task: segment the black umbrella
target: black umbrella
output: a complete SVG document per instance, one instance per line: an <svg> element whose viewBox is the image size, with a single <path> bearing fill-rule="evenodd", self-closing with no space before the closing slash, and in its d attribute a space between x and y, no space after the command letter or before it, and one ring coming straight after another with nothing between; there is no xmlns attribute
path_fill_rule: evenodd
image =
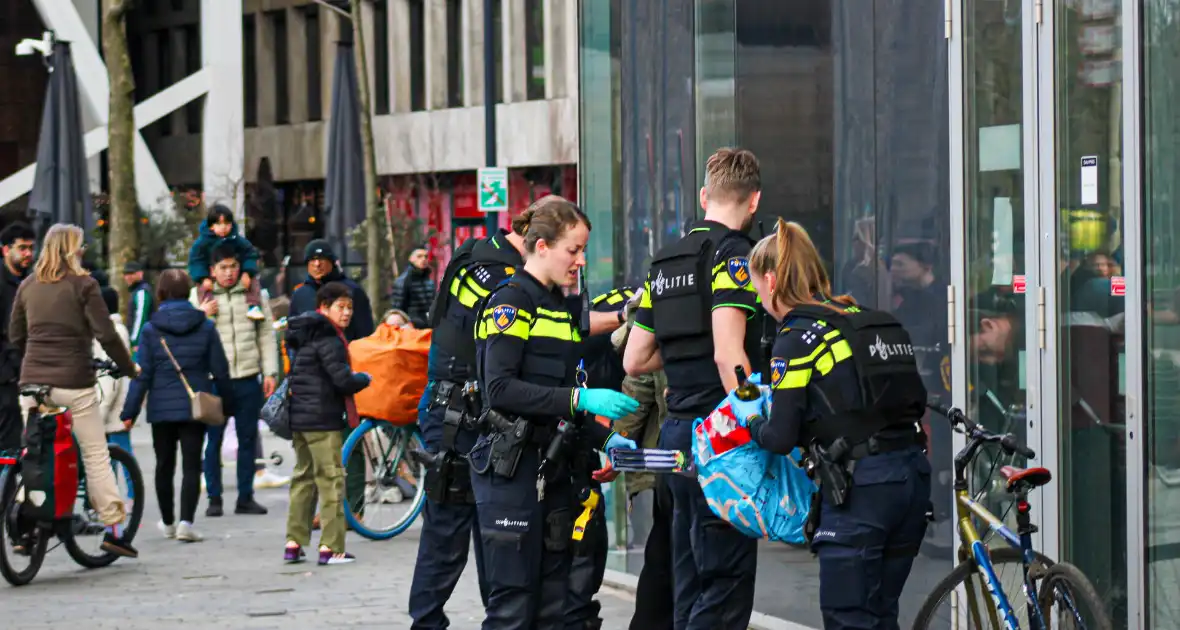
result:
<svg viewBox="0 0 1180 630"><path fill-rule="evenodd" d="M50 72L41 125L34 179L29 201L29 211L41 237L51 223L71 223L83 227L89 236L95 227L95 220L90 193L76 78L69 45L65 42L55 42L52 55L47 60Z"/></svg>
<svg viewBox="0 0 1180 630"><path fill-rule="evenodd" d="M355 251L348 247L347 232L365 219L365 194L363 170L363 157L360 130L358 88L353 46L350 41L340 41L338 45L333 81L325 188L325 235L344 264L362 263Z"/></svg>

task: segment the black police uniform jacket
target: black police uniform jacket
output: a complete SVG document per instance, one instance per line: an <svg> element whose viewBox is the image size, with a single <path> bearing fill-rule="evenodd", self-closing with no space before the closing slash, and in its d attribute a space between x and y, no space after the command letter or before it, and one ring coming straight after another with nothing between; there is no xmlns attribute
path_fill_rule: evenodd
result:
<svg viewBox="0 0 1180 630"><path fill-rule="evenodd" d="M484 309L476 332L478 360L481 368L480 382L485 404L502 413L522 416L540 427L553 428L558 419L572 419L575 413L574 402L577 363L581 355L581 336L578 330L579 314L570 312L569 306L558 288L547 288L526 271L520 270L491 296ZM592 446L601 449L613 432L589 418L583 425L583 435Z"/></svg>
<svg viewBox="0 0 1180 630"><path fill-rule="evenodd" d="M431 324L434 329L428 367L428 380L445 380L461 383L473 377L471 360L459 355L476 356L474 335L478 304L495 288L514 274L523 263L520 253L507 239L508 232L501 230L492 236L463 246L471 247L471 256L454 256L443 275L443 282L431 311Z"/></svg>

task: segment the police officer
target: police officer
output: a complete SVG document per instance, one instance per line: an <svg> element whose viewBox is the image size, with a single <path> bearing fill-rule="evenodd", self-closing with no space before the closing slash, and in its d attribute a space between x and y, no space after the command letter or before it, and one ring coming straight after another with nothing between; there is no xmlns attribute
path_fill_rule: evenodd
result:
<svg viewBox="0 0 1180 630"><path fill-rule="evenodd" d="M574 491L568 455L587 445L600 449L635 448L635 444L594 421L580 421L579 414L601 415L613 420L637 409L636 401L614 390L577 388L575 372L581 353L580 313L572 312L561 290L574 285L584 264L590 224L576 206L561 197L549 196L537 201L514 220L514 230L523 235L527 259L523 268L486 298L476 330L479 383L483 396L485 430L471 454L472 485L476 499L489 592L484 630L549 630L563 627L574 517L572 502Z"/></svg>
<svg viewBox="0 0 1180 630"><path fill-rule="evenodd" d="M600 602L594 599L603 582L609 550L607 536L607 528L601 483L613 479L615 475L599 465L600 458L593 448L588 445L573 455L574 468L575 512L579 510L582 501L589 498L588 493L595 492L598 503L580 541L575 544L569 579L569 588L565 613L565 629L570 630L598 630L602 625ZM597 333L587 338L583 345L584 371L586 382L579 385L621 390L624 373L621 358L615 350L609 333ZM634 294L634 288L625 286L594 297L589 304L593 312L606 312L626 318L624 309Z"/></svg>
<svg viewBox="0 0 1180 630"><path fill-rule="evenodd" d="M668 380L668 416L660 431L660 448L691 451L693 421L710 413L737 385L735 367L743 367L749 375L752 362L760 363L761 312L750 279L747 256L753 244L747 233L760 197L760 169L756 157L747 150L720 149L709 158L706 167L706 184L700 192L705 219L692 225L684 239L662 249L654 258L624 358L627 373L634 375L652 372L663 366ZM752 612L758 542L740 533L713 514L696 479L670 475L668 482L674 512L671 539L676 630L696 630L747 627Z"/></svg>
<svg viewBox="0 0 1180 630"><path fill-rule="evenodd" d="M518 233L501 230L485 239L470 239L456 249L443 275L441 287L430 310L430 325L434 330L428 362L428 385L419 404L419 422L428 451L434 454L428 468L422 532L409 598L409 610L414 630L443 629L450 624L443 610L466 566L470 539L474 545L481 595L486 605L487 587L480 548L481 542L466 457L478 434L474 427L480 411L477 392L466 384L474 381L475 342L473 336L477 302L523 265L524 240Z"/></svg>
<svg viewBox="0 0 1180 630"><path fill-rule="evenodd" d="M924 451L924 437L917 424L924 413L926 395L908 334L891 314L858 308L850 297L834 296L822 261L803 227L779 220L776 233L758 242L749 260L753 282L768 313L782 322L773 349L769 379L773 394L769 420L755 415L749 424L753 440L769 451L785 454L797 446L804 447L820 487L820 505L812 504L811 543L820 560L820 605L826 629L898 628L898 601L926 529L930 502L930 466Z"/></svg>

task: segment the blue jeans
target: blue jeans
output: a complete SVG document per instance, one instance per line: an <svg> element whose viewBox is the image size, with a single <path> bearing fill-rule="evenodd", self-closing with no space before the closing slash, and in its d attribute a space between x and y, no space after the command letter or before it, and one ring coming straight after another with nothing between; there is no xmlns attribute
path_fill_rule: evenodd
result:
<svg viewBox="0 0 1180 630"><path fill-rule="evenodd" d="M258 376L232 380L236 436L238 440L238 455L236 461L238 492L238 502L242 503L253 499L253 482L256 468L254 460L258 438L258 423L260 411L264 401L262 386ZM208 427L204 461L204 470L208 496L212 499L220 499L222 495L221 456L221 447L224 436L224 427Z"/></svg>
<svg viewBox="0 0 1180 630"><path fill-rule="evenodd" d="M119 432L107 433L108 443L120 447L128 453L133 454L129 431L121 431ZM129 471L125 470L125 474L128 491L128 498L134 500L134 489L131 476Z"/></svg>

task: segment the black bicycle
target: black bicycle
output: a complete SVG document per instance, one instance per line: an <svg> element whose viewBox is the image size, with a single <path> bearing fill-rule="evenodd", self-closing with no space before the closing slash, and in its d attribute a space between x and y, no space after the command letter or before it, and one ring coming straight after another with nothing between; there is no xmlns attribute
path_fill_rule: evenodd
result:
<svg viewBox="0 0 1180 630"><path fill-rule="evenodd" d="M121 556L101 548L106 528L89 500L84 467L79 465L78 487L73 513L70 517L49 521L29 517L24 505L37 499L27 493L22 472L20 454L0 452L0 574L13 586L27 585L35 578L47 553L52 550L48 545L55 536L75 562L86 568L101 568L111 564ZM114 475L128 510L123 526L123 539L130 544L138 530L143 516L145 490L141 471L133 455L115 445L108 445ZM30 420L35 413L42 416L65 414L69 409L51 404L47 399L52 388L44 385L21 386L20 395L33 398L38 405L30 411ZM94 360L93 367L101 375L119 376L119 371L113 362ZM75 437L73 447L80 454Z"/></svg>

